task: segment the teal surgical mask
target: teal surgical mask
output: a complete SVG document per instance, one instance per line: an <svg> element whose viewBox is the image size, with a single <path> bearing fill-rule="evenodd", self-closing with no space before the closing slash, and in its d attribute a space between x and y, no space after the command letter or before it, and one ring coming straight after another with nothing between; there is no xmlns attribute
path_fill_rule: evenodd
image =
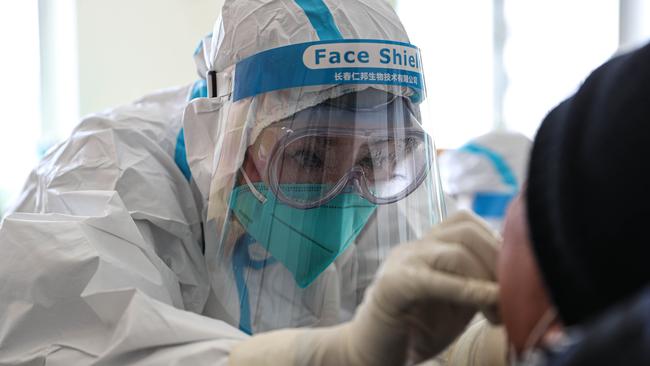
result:
<svg viewBox="0 0 650 366"><path fill-rule="evenodd" d="M365 225L377 206L355 193L341 193L325 204L316 208L306 209L294 208L279 201L268 187L263 183L251 183L246 179L248 183L235 188L231 196L230 207L247 232L278 261L290 271L299 287L304 288L308 286L353 242ZM296 195L308 196L323 190L320 184L290 184L281 186L286 191L292 191Z"/></svg>

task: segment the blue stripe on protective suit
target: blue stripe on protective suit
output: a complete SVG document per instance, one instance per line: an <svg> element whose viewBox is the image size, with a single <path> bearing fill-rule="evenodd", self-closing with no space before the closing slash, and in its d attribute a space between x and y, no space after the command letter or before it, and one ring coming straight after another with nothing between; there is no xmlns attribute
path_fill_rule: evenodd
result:
<svg viewBox="0 0 650 366"><path fill-rule="evenodd" d="M181 128L177 136L174 159L177 165L182 172L185 177L188 181L191 179L191 171L187 159L185 142L184 137L184 130L185 129ZM205 80L202 79L195 82L192 89L189 99L190 101L197 98L207 97L207 84Z"/></svg>
<svg viewBox="0 0 650 366"><path fill-rule="evenodd" d="M198 44L194 52L194 56L195 56L200 52L201 52L203 45L203 40L201 40ZM211 37L213 33L210 33L204 38Z"/></svg>
<svg viewBox="0 0 650 366"><path fill-rule="evenodd" d="M500 219L504 217L509 203L514 197L518 189L518 183L516 177L502 156L492 150L477 144L469 143L458 150L482 156L488 159L492 164L501 178L503 184L510 188L510 192L506 193L496 192L476 192L472 208L475 213L482 217Z"/></svg>
<svg viewBox="0 0 650 366"><path fill-rule="evenodd" d="M191 178L191 172L187 161L185 144L184 137L184 130L182 127L177 137L174 159L177 165L180 169L185 177L189 181Z"/></svg>
<svg viewBox="0 0 650 366"><path fill-rule="evenodd" d="M508 205L515 195L514 193L483 192L478 192L475 196L472 208L475 213L482 217L489 218L504 218Z"/></svg>
<svg viewBox="0 0 650 366"><path fill-rule="evenodd" d="M503 183L514 190L517 190L518 186L517 178L503 158L495 152L481 145L470 143L460 148L459 151L463 151L485 157L492 163L501 178Z"/></svg>
<svg viewBox="0 0 650 366"><path fill-rule="evenodd" d="M202 79L200 79L195 82L193 86L189 100L190 101L197 98L206 98L208 95L207 88L207 84L206 80Z"/></svg>
<svg viewBox="0 0 650 366"><path fill-rule="evenodd" d="M232 261L232 267L240 302L240 320L239 329L250 335L252 334L252 329L248 289L246 283L245 275L246 267L255 270L260 270L276 262L275 258L270 258L263 260L253 260L249 254L249 246L257 242L253 237L246 233L237 240L233 254Z"/></svg>
<svg viewBox="0 0 650 366"><path fill-rule="evenodd" d="M203 41L200 41L197 46L193 54L195 56L201 52L203 45Z"/></svg>
<svg viewBox="0 0 650 366"><path fill-rule="evenodd" d="M321 40L331 40L342 39L343 37L340 32L328 7L322 0L295 0L296 4L301 7Z"/></svg>

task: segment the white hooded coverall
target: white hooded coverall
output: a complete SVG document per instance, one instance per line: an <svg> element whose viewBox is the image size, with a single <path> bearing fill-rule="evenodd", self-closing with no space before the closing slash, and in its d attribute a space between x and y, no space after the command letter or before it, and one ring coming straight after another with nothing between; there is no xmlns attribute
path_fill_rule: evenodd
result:
<svg viewBox="0 0 650 366"><path fill-rule="evenodd" d="M131 104L84 118L68 139L53 148L30 175L17 203L0 228L0 365L157 364L226 365L231 348L249 336L225 322L209 317L218 301L210 300L210 276L204 255L203 224L207 198L200 186L189 175L178 142L183 146L182 116L188 100L202 84L158 91ZM222 13L224 23L218 22L215 34L219 34L216 67L225 67L264 49L319 39L304 11L312 3L326 4L344 37L377 39L408 40L392 9L382 1L362 0L351 2L340 0L279 1L257 0L253 1L226 1ZM294 17L278 17L277 9L288 10ZM255 36L263 32L267 37L263 43Z"/></svg>

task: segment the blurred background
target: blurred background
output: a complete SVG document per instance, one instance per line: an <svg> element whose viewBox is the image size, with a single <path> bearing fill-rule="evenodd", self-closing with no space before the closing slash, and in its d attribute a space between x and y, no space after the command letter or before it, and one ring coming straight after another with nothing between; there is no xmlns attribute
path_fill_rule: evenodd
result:
<svg viewBox="0 0 650 366"><path fill-rule="evenodd" d="M66 138L81 116L133 100L156 89L189 83L197 78L192 55L200 39L211 30L223 2L219 0L2 0L0 4L0 108L3 113L0 125L0 215L17 196L29 172L48 148ZM650 0L392 0L414 43L422 49L436 143L440 149L456 148L472 138L494 129L510 129L532 137L545 114L575 89L589 72L617 53L639 46L650 38Z"/></svg>

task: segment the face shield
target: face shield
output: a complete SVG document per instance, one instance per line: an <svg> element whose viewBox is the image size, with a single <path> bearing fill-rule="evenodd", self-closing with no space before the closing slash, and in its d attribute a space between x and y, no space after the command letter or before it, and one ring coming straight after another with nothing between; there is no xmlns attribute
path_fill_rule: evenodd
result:
<svg viewBox="0 0 650 366"><path fill-rule="evenodd" d="M225 72L207 74L211 98L193 101L185 112L190 125L212 126L214 146L206 229L206 257L212 278L215 315L250 333L288 327L330 325L349 320L379 266L392 247L416 239L441 219L444 211L432 137L420 111L426 100L419 50L407 43L367 40L310 42L268 50L244 59Z"/></svg>

